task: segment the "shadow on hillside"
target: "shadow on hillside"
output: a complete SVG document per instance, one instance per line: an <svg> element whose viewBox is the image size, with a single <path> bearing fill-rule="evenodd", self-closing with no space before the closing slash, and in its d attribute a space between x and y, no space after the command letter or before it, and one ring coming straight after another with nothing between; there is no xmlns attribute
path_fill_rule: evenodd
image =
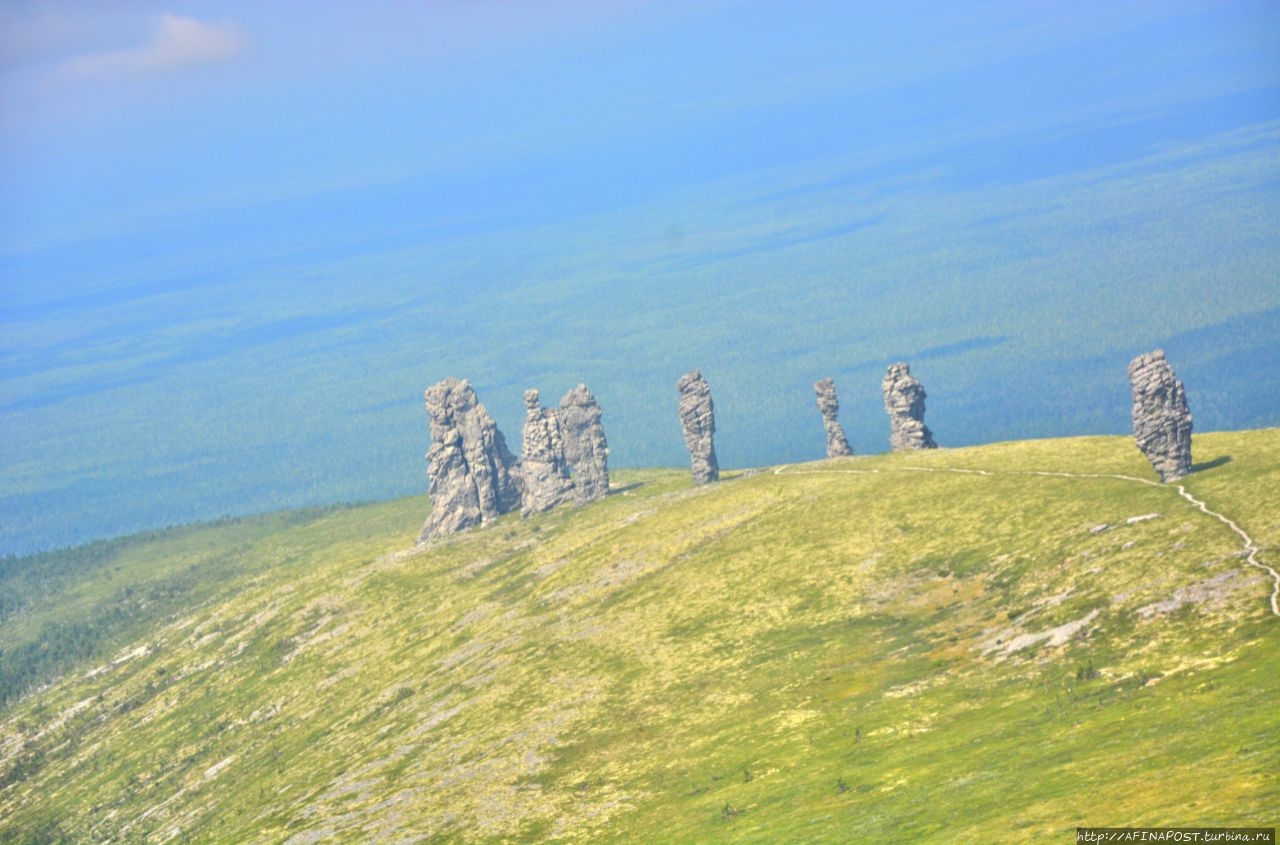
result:
<svg viewBox="0 0 1280 845"><path fill-rule="evenodd" d="M1232 461L1231 455L1223 455L1206 462L1196 463L1192 463L1191 471L1194 473L1218 467L1226 464Z"/></svg>
<svg viewBox="0 0 1280 845"><path fill-rule="evenodd" d="M608 495L612 496L622 494L643 487L648 482L638 481L618 487L611 486Z"/></svg>

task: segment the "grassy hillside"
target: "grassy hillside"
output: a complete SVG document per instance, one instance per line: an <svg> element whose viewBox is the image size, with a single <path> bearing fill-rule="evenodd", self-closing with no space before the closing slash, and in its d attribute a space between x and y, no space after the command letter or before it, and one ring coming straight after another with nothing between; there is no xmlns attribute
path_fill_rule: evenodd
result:
<svg viewBox="0 0 1280 845"><path fill-rule="evenodd" d="M515 517L416 552L409 550L427 506L422 497L328 512L191 528L97 548L65 577L10 608L0 630L4 655L112 606L129 584L136 592L188 573L175 589L135 603L126 622L107 622L111 650L43 665L47 683L0 711L0 839L9 842L852 842L1067 842L1075 825L1274 825L1280 800L1280 621L1269 611L1270 578L1244 564L1240 537L1178 496L1176 489L1114 478L1041 476L1036 471L1154 476L1127 438L1077 438L829 461L762 470L695 491L682 471L619 472L608 500L523 521ZM1274 566L1280 541L1280 430L1198 435L1188 490L1239 523Z"/></svg>

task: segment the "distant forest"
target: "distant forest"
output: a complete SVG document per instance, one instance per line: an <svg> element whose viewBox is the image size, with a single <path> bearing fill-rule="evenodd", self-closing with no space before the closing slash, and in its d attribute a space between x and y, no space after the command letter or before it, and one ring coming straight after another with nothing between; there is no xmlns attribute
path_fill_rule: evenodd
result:
<svg viewBox="0 0 1280 845"><path fill-rule="evenodd" d="M425 491L426 422L421 392L446 375L469 379L517 451L526 387L553 397L584 380L601 403L613 466L681 465L686 461L675 411L675 380L693 366L703 370L717 403L717 450L724 467L739 467L819 458L825 441L810 385L825 375L836 379L844 428L859 454L885 451L888 432L878 386L888 363L905 359L928 392L927 422L943 447L1011 439L1129 431L1129 396L1124 367L1133 355L1161 346L1186 387L1197 431L1280 425L1280 204L1271 133L1259 128L1118 166L1082 161L1052 178L951 184L887 194L870 191L856 175L818 171L779 180L744 179L681 198L566 224L396 244L394 250L336 249L306 268L194 274L120 291L121 303L92 299L22 306L22 336L52 338L10 356L0 408L5 431L0 479L0 553L21 553L203 519L334 502L384 499ZM200 254L198 242L178 238L157 246L179 268ZM259 304L233 321L200 320L201 307L234 313L242 300ZM189 286L178 300L164 293L180 280ZM252 299L267 278L271 297Z"/></svg>

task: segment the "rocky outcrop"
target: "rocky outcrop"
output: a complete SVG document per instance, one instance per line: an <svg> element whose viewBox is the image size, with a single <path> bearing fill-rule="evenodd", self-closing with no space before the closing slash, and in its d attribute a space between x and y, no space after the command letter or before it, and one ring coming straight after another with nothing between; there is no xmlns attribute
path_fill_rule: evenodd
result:
<svg viewBox="0 0 1280 845"><path fill-rule="evenodd" d="M539 392L531 388L524 393L526 417L523 427L521 464L523 485L522 515L527 516L549 510L573 498L573 487L560 426L556 411L542 408L539 403Z"/></svg>
<svg viewBox="0 0 1280 845"><path fill-rule="evenodd" d="M432 444L427 454L430 496L433 508L418 538L420 543L490 521L518 507L521 499L520 471L519 462L509 451L503 436L467 381L448 378L429 388L425 394Z"/></svg>
<svg viewBox="0 0 1280 845"><path fill-rule="evenodd" d="M834 383L831 378L824 378L814 383L813 388L815 393L817 406L822 416L827 439L826 448L826 458L832 458L852 455L853 451L846 439L843 429L838 420L839 404Z"/></svg>
<svg viewBox="0 0 1280 845"><path fill-rule="evenodd" d="M717 481L719 477L719 469L714 447L714 408L709 387L699 370L693 369L680 378L676 386L680 394L679 415L686 446L690 453L693 483L699 485Z"/></svg>
<svg viewBox="0 0 1280 845"><path fill-rule="evenodd" d="M1191 450L1192 416L1186 401L1184 387L1167 362L1163 351L1158 349L1150 353L1137 356L1128 366L1128 376L1132 387L1133 401L1132 414L1134 433L1138 448L1148 459L1164 483L1190 474L1192 465Z"/></svg>
<svg viewBox="0 0 1280 845"><path fill-rule="evenodd" d="M895 363L889 367L882 384L885 408L890 420L890 444L893 451L915 449L938 448L931 432L924 422L926 392L920 382L910 375L909 366L905 363Z"/></svg>
<svg viewBox="0 0 1280 845"><path fill-rule="evenodd" d="M607 459L609 451L601 420L603 411L586 385L580 383L561 399L557 416L564 448L564 455L570 470L574 502L582 504L605 497L609 490Z"/></svg>

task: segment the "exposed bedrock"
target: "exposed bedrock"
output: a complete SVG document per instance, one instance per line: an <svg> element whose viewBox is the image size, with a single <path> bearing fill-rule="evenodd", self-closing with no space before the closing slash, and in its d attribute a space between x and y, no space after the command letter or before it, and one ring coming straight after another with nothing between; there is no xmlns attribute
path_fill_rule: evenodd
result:
<svg viewBox="0 0 1280 845"><path fill-rule="evenodd" d="M1166 360L1163 350L1157 349L1151 353L1139 355L1130 362L1128 371L1133 397L1132 415L1135 439L1139 449L1148 459L1164 483L1190 474L1192 465L1191 450L1192 418L1186 399L1183 385Z"/></svg>
<svg viewBox="0 0 1280 845"><path fill-rule="evenodd" d="M842 457L852 455L853 451L846 438L841 425L838 420L839 404L833 379L828 377L815 382L813 386L817 406L823 418L823 424L826 434L826 458Z"/></svg>
<svg viewBox="0 0 1280 845"><path fill-rule="evenodd" d="M519 462L509 451L503 436L468 381L448 378L429 388L425 394L432 443L427 454L430 496L432 508L419 537L419 543L487 522L518 507L521 499Z"/></svg>
<svg viewBox="0 0 1280 845"><path fill-rule="evenodd" d="M572 482L574 502L582 504L605 497L609 490L607 462L609 451L602 423L602 410L587 386L581 383L565 394L561 400L557 415L564 447L564 455L569 467Z"/></svg>
<svg viewBox="0 0 1280 845"><path fill-rule="evenodd" d="M889 367L882 383L884 403L890 422L890 444L893 451L915 449L938 448L931 432L924 422L926 392L920 382L910 375L909 366L905 363L895 363Z"/></svg>
<svg viewBox="0 0 1280 845"><path fill-rule="evenodd" d="M573 498L573 483L565 453L565 447L556 411L542 408L539 403L539 391L531 389L524 393L526 416L522 432L522 455L521 460L523 487L522 515L527 516L549 510Z"/></svg>
<svg viewBox="0 0 1280 845"><path fill-rule="evenodd" d="M709 386L698 369L693 369L680 378L676 386L679 393L679 415L685 443L690 454L693 484L699 485L717 481L719 477L719 469L714 447L714 407Z"/></svg>

